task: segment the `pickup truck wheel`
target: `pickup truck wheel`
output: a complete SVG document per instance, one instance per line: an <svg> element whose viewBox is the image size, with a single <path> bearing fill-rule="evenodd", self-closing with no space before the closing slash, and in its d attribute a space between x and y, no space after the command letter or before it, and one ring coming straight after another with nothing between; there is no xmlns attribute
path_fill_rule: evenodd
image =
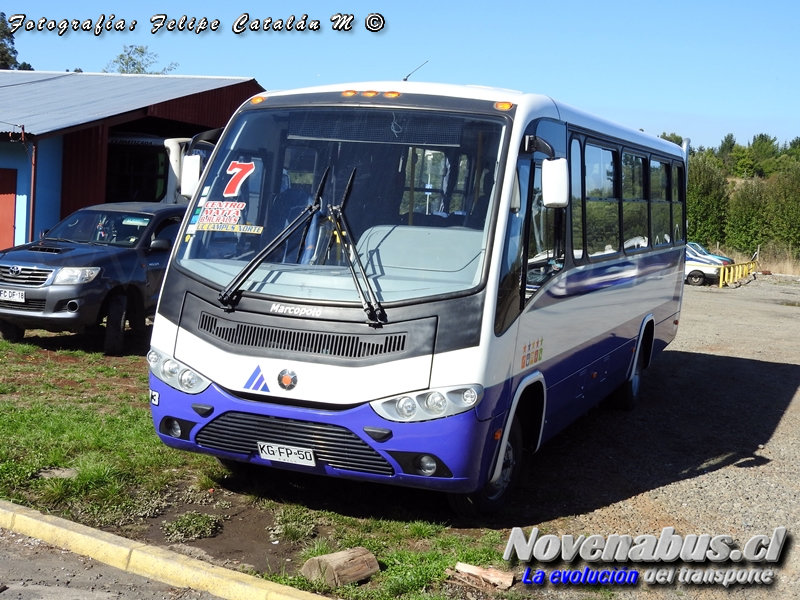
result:
<svg viewBox="0 0 800 600"><path fill-rule="evenodd" d="M126 296L120 294L112 296L109 300L104 341L104 354L111 356L116 356L121 354L123 350L124 334L125 325L127 320L127 312L128 302Z"/></svg>
<svg viewBox="0 0 800 600"><path fill-rule="evenodd" d="M5 321L0 321L0 339L14 343L21 342L25 334L25 329L15 324Z"/></svg>
<svg viewBox="0 0 800 600"><path fill-rule="evenodd" d="M699 271L692 271L687 277L687 281L690 285L697 286L701 286L705 281L705 277L703 273Z"/></svg>

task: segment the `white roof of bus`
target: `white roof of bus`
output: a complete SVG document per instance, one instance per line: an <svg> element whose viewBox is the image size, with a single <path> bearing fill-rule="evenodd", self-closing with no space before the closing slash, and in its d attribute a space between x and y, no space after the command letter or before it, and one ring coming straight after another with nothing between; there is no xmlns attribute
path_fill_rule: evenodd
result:
<svg viewBox="0 0 800 600"><path fill-rule="evenodd" d="M409 81L372 81L334 84L289 90L267 91L260 95L267 97L302 94L341 92L348 90L362 91L371 90L379 92L394 91L401 93L435 95L499 102L506 101L517 105L517 117L524 121L527 115L534 113L538 116L548 116L590 130L596 131L605 135L650 147L673 156L684 156L681 148L673 143L653 135L615 123L556 101L548 96L534 93L525 93L515 90L475 85L463 85Z"/></svg>

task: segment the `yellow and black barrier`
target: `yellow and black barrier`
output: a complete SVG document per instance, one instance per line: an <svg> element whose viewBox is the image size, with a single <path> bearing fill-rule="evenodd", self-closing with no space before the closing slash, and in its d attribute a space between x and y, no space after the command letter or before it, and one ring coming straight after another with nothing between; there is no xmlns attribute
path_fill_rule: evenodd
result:
<svg viewBox="0 0 800 600"><path fill-rule="evenodd" d="M758 261L749 261L749 262L727 265L719 267L719 287L721 288L725 285L730 285L735 283L742 279L754 274L758 269Z"/></svg>

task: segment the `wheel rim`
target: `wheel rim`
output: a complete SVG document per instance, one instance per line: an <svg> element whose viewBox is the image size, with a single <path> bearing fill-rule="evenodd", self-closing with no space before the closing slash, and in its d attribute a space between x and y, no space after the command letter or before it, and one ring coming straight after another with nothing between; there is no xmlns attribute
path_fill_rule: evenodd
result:
<svg viewBox="0 0 800 600"><path fill-rule="evenodd" d="M503 461L503 465L500 476L496 481L485 486L485 494L490 501L498 498L503 495L509 486L512 478L512 474L515 464L514 451L511 443L507 440Z"/></svg>

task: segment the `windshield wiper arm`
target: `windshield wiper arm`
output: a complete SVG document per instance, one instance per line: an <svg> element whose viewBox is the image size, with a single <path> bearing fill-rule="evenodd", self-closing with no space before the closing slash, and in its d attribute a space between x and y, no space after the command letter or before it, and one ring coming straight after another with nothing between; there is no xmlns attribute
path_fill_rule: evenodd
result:
<svg viewBox="0 0 800 600"><path fill-rule="evenodd" d="M235 303L235 298L243 283L247 280L266 258L273 251L283 243L298 229L312 218L314 214L321 209L321 199L330 168L328 167L323 174L319 184L312 204L307 205L296 218L255 256L245 266L219 294L218 299L225 306L232 307Z"/></svg>
<svg viewBox="0 0 800 600"><path fill-rule="evenodd" d="M381 327L382 323L387 321L387 316L369 280L359 255L352 241L352 235L343 211L351 192L356 172L354 168L346 186L341 203L337 206L328 206L328 210L333 220L338 238L343 247L346 261L355 285L358 294L370 325L374 327ZM365 295L358 277L359 272L363 279L369 298Z"/></svg>

